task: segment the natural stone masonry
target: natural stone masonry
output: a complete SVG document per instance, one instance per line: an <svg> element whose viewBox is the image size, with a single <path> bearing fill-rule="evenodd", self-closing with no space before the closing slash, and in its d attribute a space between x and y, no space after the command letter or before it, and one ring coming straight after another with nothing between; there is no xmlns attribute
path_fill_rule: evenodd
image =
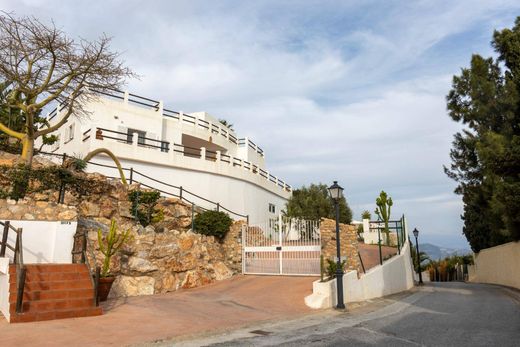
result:
<svg viewBox="0 0 520 347"><path fill-rule="evenodd" d="M360 263L357 246L358 245L356 227L357 226L344 224L340 223L340 245L341 247L340 252L342 257L346 257L346 269L353 270L357 270L359 275L362 271ZM335 260L337 256L336 243L336 222L330 219L322 218L320 224L320 228L322 244L322 254L325 259L330 259Z"/></svg>
<svg viewBox="0 0 520 347"><path fill-rule="evenodd" d="M128 191L139 188L136 184L126 187L116 180L108 180L103 175L80 173L92 181L88 195L78 198L65 192L65 204L56 204L58 192L48 191L28 194L25 199L18 201L0 199L0 219L23 220L78 220L78 228L75 243L75 251L83 249L83 235L87 236L87 255L91 264L101 265L103 257L98 248L97 230L107 233L112 219L115 219L121 230L131 230L132 239L112 261L112 271L117 277L110 296L122 296L145 295L168 292L183 288L192 288L228 278L241 271L242 252L241 245L241 230L243 222L235 222L224 239L220 241L212 237L191 232L192 215L191 206L175 198L160 198L155 208L162 210L164 218L159 222L144 228L135 221L130 211L131 204L128 200ZM0 153L0 164L11 165L15 162L16 156ZM35 161L36 165L54 165L49 161L36 157ZM81 255L76 255L74 261L79 262Z"/></svg>
<svg viewBox="0 0 520 347"><path fill-rule="evenodd" d="M39 201L32 199L23 199L18 201L7 199L0 199L0 220L32 220L55 221L72 221L76 220L78 214L75 207L46 201Z"/></svg>

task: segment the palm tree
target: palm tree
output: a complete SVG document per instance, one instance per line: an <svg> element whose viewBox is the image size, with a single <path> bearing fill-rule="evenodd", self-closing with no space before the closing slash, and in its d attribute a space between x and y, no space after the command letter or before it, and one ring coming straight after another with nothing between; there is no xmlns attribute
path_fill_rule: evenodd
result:
<svg viewBox="0 0 520 347"><path fill-rule="evenodd" d="M419 251L419 256L421 265L420 270L421 272L425 271L431 261L431 259L426 253L421 251L420 253ZM417 257L416 248L414 247L410 247L411 251L411 256L413 261L414 269L418 270Z"/></svg>
<svg viewBox="0 0 520 347"><path fill-rule="evenodd" d="M227 120L223 119L219 119L219 122L230 130L234 130L233 128L233 124L229 123Z"/></svg>

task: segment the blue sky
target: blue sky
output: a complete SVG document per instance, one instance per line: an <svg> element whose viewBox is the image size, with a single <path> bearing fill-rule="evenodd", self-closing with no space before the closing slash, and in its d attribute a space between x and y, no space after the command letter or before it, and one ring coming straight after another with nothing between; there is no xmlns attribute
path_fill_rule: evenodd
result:
<svg viewBox="0 0 520 347"><path fill-rule="evenodd" d="M128 88L135 93L163 100L171 108L187 112L204 111L230 121L241 136L248 136L266 150L269 169L296 187L313 182L329 183L337 179L342 186L357 219L365 208L373 212L375 199L382 188L394 198L394 217L406 214L410 226L420 229L422 241L450 247L466 247L460 216L462 209L461 198L453 194L455 184L444 175L442 167L449 164L449 152L453 135L460 127L448 118L444 99L450 89L452 76L469 64L471 54L493 55L489 44L493 30L511 26L520 11L520 1L177 1L80 1L0 0L1 9L20 15L34 15L44 21L54 20L57 26L73 36L93 39L104 33L113 37L113 48L123 53L124 60L142 78L128 82Z"/></svg>

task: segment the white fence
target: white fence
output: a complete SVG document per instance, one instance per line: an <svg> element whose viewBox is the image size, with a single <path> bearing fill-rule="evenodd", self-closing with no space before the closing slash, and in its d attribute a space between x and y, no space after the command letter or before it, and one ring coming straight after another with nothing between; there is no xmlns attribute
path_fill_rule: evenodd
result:
<svg viewBox="0 0 520 347"><path fill-rule="evenodd" d="M242 231L243 243L243 274L296 275L319 275L320 273L321 237L320 239L319 221L312 221L285 217L281 216L253 226L244 226Z"/></svg>

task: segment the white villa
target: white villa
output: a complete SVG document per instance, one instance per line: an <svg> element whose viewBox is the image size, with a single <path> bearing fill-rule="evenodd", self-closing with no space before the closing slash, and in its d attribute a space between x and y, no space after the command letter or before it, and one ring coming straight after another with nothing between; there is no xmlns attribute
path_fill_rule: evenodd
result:
<svg viewBox="0 0 520 347"><path fill-rule="evenodd" d="M102 93L95 100L88 103L85 108L91 113L89 119L80 119L73 117L55 133L60 139L53 146L44 146L43 151L84 157L87 153L98 148L107 148L117 156L125 170L126 179L160 190L165 195L181 196L186 200L207 209L217 209L228 212L232 218L238 219L247 216L250 223L261 222L278 214L284 207L287 200L291 195L291 186L269 172L265 166L265 152L249 138L239 138L236 133L205 112L192 113L188 114L167 109L162 102L126 92L115 91L111 94ZM119 176L111 159L103 154L95 157L87 167L87 171L100 173L113 177ZM51 125L60 119L59 108L48 116Z"/></svg>

